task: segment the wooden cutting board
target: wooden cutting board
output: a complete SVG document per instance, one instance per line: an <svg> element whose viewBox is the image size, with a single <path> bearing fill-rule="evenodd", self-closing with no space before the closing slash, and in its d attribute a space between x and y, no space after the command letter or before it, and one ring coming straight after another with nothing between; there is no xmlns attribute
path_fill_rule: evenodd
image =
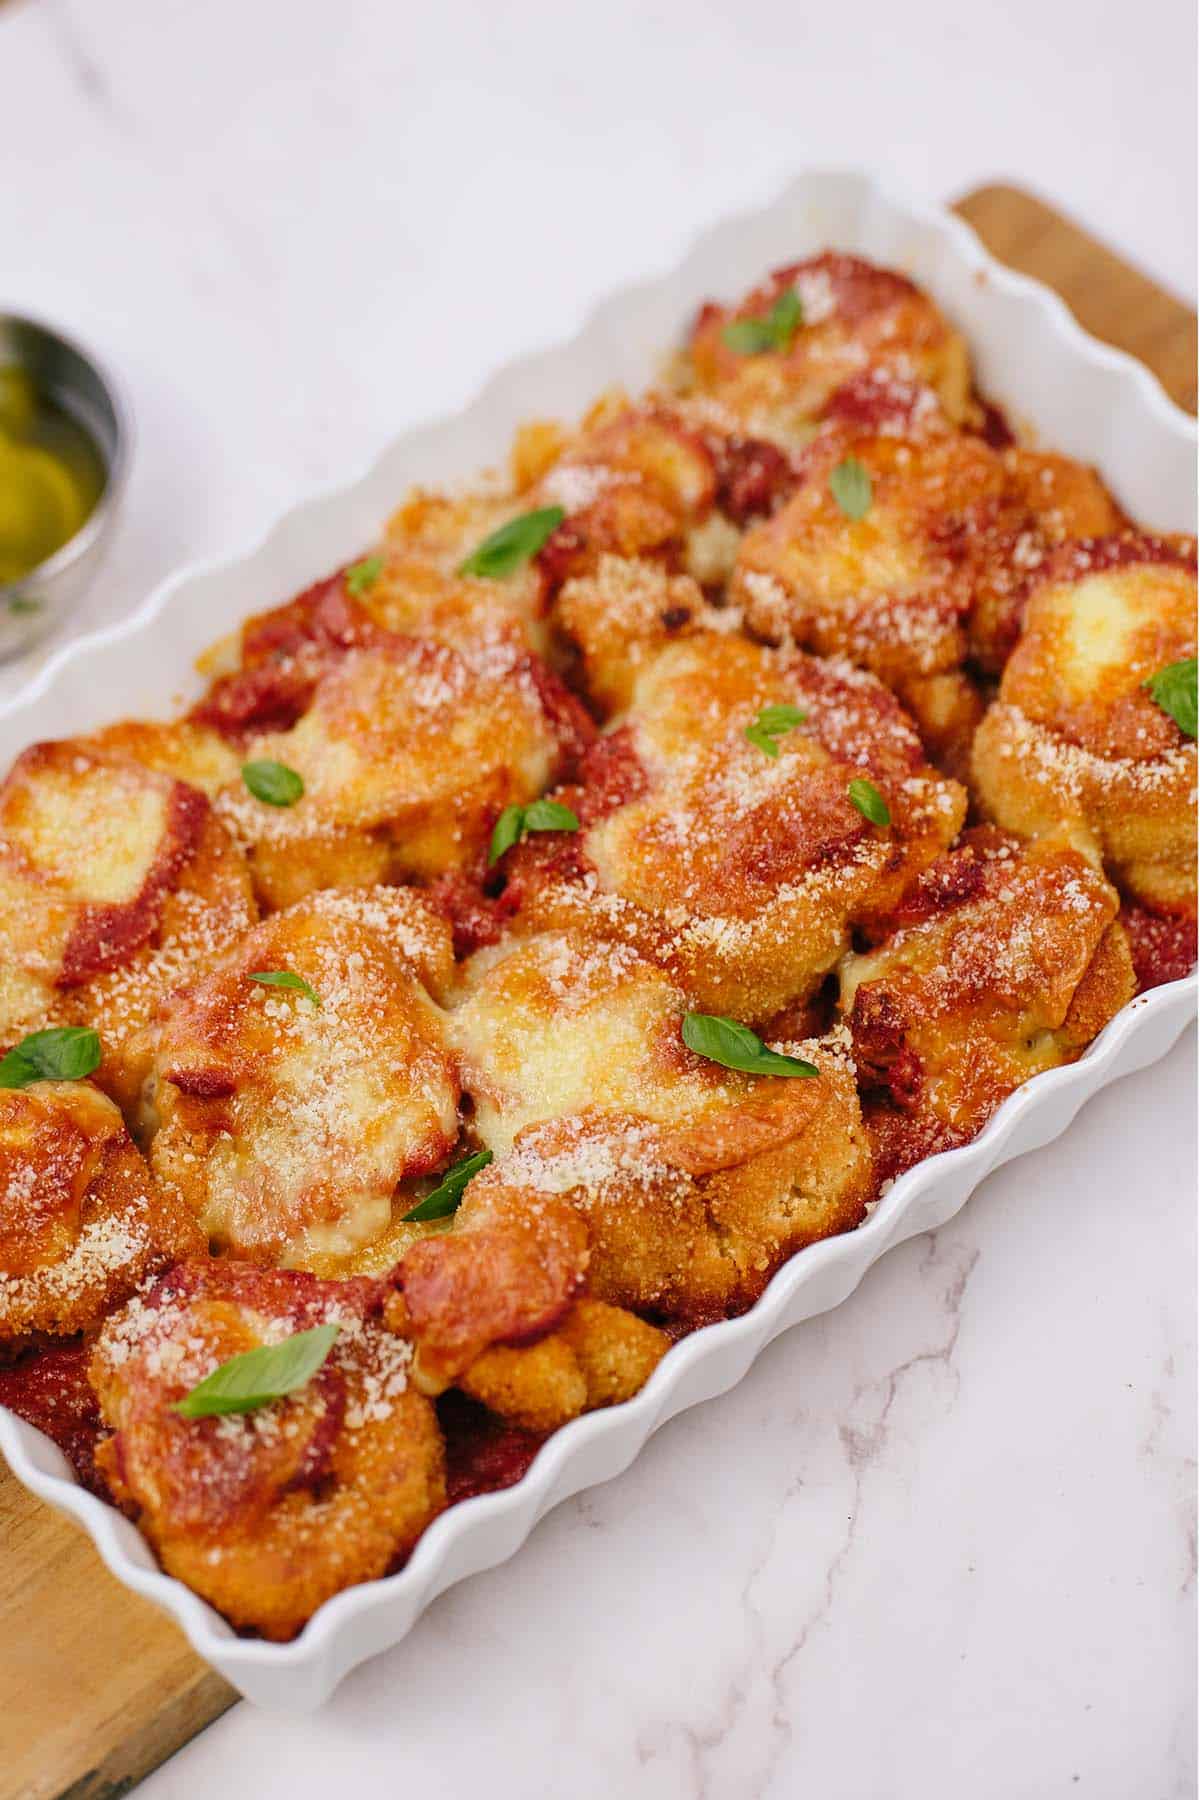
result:
<svg viewBox="0 0 1200 1800"><path fill-rule="evenodd" d="M196 1658L172 1623L112 1579L80 1532L29 1496L0 1468L0 1800L110 1800L133 1785L237 1699L233 1689ZM1085 328L1145 361L1180 405L1196 411L1197 315L1041 201L1012 187L995 185L972 192L955 205L996 257L1058 289Z"/></svg>

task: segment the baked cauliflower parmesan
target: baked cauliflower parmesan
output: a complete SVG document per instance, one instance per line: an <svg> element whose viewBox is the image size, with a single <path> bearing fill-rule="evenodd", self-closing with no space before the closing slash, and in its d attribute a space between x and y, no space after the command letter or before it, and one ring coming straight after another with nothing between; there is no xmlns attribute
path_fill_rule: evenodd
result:
<svg viewBox="0 0 1200 1800"><path fill-rule="evenodd" d="M915 1162L971 1141L1017 1087L1078 1057L1135 994L1188 973L1196 951L1196 545L1134 524L1087 462L1019 443L975 387L966 341L904 275L830 251L774 271L746 294L704 304L653 388L606 391L576 424L536 418L517 431L507 465L453 491L414 490L356 559L261 607L201 659L202 690L174 720L127 720L24 750L0 782L0 1398L55 1436L81 1477L136 1520L161 1563L242 1631L287 1640L339 1589L395 1571L442 1509L519 1479L547 1436L590 1410L633 1401L681 1335L752 1308L786 1260L862 1223Z"/></svg>

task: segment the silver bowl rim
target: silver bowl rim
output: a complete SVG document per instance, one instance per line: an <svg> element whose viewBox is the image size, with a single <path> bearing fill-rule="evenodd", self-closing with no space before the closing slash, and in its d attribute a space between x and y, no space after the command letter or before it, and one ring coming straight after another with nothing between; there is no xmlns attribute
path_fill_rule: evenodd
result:
<svg viewBox="0 0 1200 1800"><path fill-rule="evenodd" d="M115 426L112 456L105 456L102 445L98 447L105 463L105 486L97 502L79 529L56 551L15 581L0 582L0 597L19 594L30 582L51 580L82 558L109 528L127 481L132 453L134 429L132 409L122 383L115 377L108 363L82 341L37 315L0 307L0 321L30 326L60 343L90 367L112 407Z"/></svg>

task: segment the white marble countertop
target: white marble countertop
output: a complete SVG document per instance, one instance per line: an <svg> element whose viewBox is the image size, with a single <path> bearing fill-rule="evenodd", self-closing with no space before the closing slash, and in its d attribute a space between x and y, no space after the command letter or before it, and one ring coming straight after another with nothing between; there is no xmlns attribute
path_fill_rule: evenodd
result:
<svg viewBox="0 0 1200 1800"><path fill-rule="evenodd" d="M512 1563L443 1596L404 1644L355 1675L316 1718L282 1723L240 1706L145 1784L146 1800L189 1800L221 1790L298 1800L334 1793L592 1797L871 1800L1182 1797L1195 1792L1195 1043L1192 1035L1162 1065L1101 1095L1057 1144L998 1173L950 1226L887 1257L843 1308L780 1339L736 1392L672 1422L623 1478L557 1510ZM1080 0L806 7L780 3L441 4L423 8L312 0L13 0L0 7L0 303L48 315L95 344L125 376L139 424L129 503L83 624L120 615L181 560L246 544L300 493L355 471L404 425L461 403L508 356L569 332L605 290L670 262L713 216L770 196L803 163L873 162L922 195L952 195L997 174L1037 187L1181 292L1195 292L1194 13L1187 0L1104 8ZM0 696L28 671L0 670Z"/></svg>

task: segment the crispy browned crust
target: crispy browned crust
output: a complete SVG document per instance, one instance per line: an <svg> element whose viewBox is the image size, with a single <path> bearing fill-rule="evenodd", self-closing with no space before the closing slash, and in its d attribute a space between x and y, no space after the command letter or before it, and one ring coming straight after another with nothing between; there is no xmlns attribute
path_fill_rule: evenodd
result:
<svg viewBox="0 0 1200 1800"><path fill-rule="evenodd" d="M1136 990L1127 938L1117 920L1117 893L1077 850L1049 844L1026 845L989 827L969 833L962 844L927 871L898 912L893 929L874 950L846 958L841 974L842 996L881 1177L893 1175L924 1153L970 1140L1009 1093L1039 1072L1073 1060Z"/></svg>
<svg viewBox="0 0 1200 1800"><path fill-rule="evenodd" d="M251 736L245 744L246 759L278 761L301 775L305 793L292 807L276 808L255 799L239 779L218 795L217 810L249 858L259 897L271 909L288 905L318 888L433 876L476 859L486 846L495 818L506 804L531 799L572 763L590 729L584 713L533 655L510 643L492 663L483 654L471 660L441 641L390 634L384 642L341 655L318 679L308 709L290 729Z"/></svg>
<svg viewBox="0 0 1200 1800"><path fill-rule="evenodd" d="M928 298L902 276L850 256L826 253L778 270L733 307L708 302L698 313L679 376L684 387L715 399L749 431L793 448L802 441L835 391L868 367L920 380L933 389L949 418L959 425L974 418L968 350ZM788 286L798 290L806 319L786 351L743 356L724 342L723 329L731 320L764 315Z"/></svg>
<svg viewBox="0 0 1200 1800"><path fill-rule="evenodd" d="M476 1095L475 1128L498 1159L471 1183L457 1220L457 1233L469 1234L499 1213L536 1223L568 1203L587 1227L589 1292L600 1299L663 1319L690 1325L752 1303L779 1262L806 1242L857 1223L874 1185L850 1064L834 1039L786 1047L819 1067L817 1079L763 1079L724 1070L684 1048L680 1032L686 999L661 971L623 947L550 934L509 948L507 954L481 953L451 1027L467 1083Z"/></svg>
<svg viewBox="0 0 1200 1800"><path fill-rule="evenodd" d="M696 1008L758 1022L811 995L845 948L853 930L892 906L908 881L952 841L965 811L965 794L926 762L917 732L884 686L851 666L757 645L710 630L675 643L647 662L636 678L632 705L582 766L582 786L565 794L587 827L571 844L527 844L506 859L505 918L516 931L563 927L623 940L668 969ZM808 715L771 758L744 736L764 706L794 704ZM872 781L890 807L891 827L880 830L849 799L852 780Z"/></svg>
<svg viewBox="0 0 1200 1800"><path fill-rule="evenodd" d="M1194 916L1196 887L1196 745L1153 700L1143 684L1159 669L1196 653L1196 571L1194 542L1127 536L1066 546L1051 559L1027 600L1021 637L1005 669L998 696L975 736L972 758L973 787L984 815L1025 837L1064 834L1103 865L1132 900L1155 911Z"/></svg>
<svg viewBox="0 0 1200 1800"><path fill-rule="evenodd" d="M97 1079L128 1112L134 1104L145 1071L132 1042L163 992L215 958L255 921L256 911L246 866L200 789L173 775L166 765L176 757L187 766L203 753L194 741L161 748L170 728L146 726L34 746L19 757L0 791L0 1043L12 1043L31 1030L55 1024L85 1024L100 1030L104 1055ZM131 760L131 753L159 747L158 765Z"/></svg>
<svg viewBox="0 0 1200 1800"><path fill-rule="evenodd" d="M527 1346L496 1345L481 1353L457 1380L459 1388L519 1428L541 1433L552 1431L584 1411L625 1402L640 1390L670 1346L668 1335L627 1310L584 1297L573 1304L559 1327L547 1336Z"/></svg>
<svg viewBox="0 0 1200 1800"><path fill-rule="evenodd" d="M375 1282L325 1283L300 1272L264 1271L232 1263L192 1263L174 1269L147 1295L110 1319L96 1344L89 1372L112 1436L98 1450L97 1461L116 1498L133 1512L168 1572L179 1576L237 1625L279 1641L293 1636L322 1601L351 1583L381 1576L400 1561L444 1503L444 1450L433 1407L409 1382L410 1347L382 1324L383 1288ZM303 1388L252 1413L185 1419L172 1406L219 1363L261 1345L330 1321L340 1330L328 1360Z"/></svg>
<svg viewBox="0 0 1200 1800"><path fill-rule="evenodd" d="M442 1042L440 1018L421 978L444 978L450 962L449 928L413 890L383 889L320 894L258 924L216 968L172 996L144 1036L148 1079L143 1125L156 1178L193 1213L215 1245L256 1261L303 1260L310 1249L350 1253L388 1228L399 1183L442 1166L458 1135L458 1083ZM319 997L257 983L251 975L276 970L300 977Z"/></svg>
<svg viewBox="0 0 1200 1800"><path fill-rule="evenodd" d="M202 1254L205 1244L186 1210L157 1190L113 1103L89 1083L39 1082L22 1089L0 1089L0 1346L10 1352L35 1336L59 1337L93 1329L153 1271L182 1256Z"/></svg>

